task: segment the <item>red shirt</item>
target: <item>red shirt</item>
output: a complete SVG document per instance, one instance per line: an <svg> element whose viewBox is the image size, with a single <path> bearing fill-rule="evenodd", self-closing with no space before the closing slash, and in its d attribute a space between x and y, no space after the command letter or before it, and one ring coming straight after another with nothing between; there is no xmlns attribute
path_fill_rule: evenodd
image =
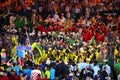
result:
<svg viewBox="0 0 120 80"><path fill-rule="evenodd" d="M0 79L1 80L3 80L1 76Z"/></svg>
<svg viewBox="0 0 120 80"><path fill-rule="evenodd" d="M10 80L20 80L20 76L12 75L12 79Z"/></svg>
<svg viewBox="0 0 120 80"><path fill-rule="evenodd" d="M48 80L48 78L44 78L44 80Z"/></svg>
<svg viewBox="0 0 120 80"><path fill-rule="evenodd" d="M11 79L7 76L4 76L0 78L0 80L9 80Z"/></svg>
<svg viewBox="0 0 120 80"><path fill-rule="evenodd" d="M45 28L43 26L39 25L38 27L37 25L38 31L42 31L40 32L45 31Z"/></svg>
<svg viewBox="0 0 120 80"><path fill-rule="evenodd" d="M83 41L87 42L88 40L88 33L84 34L83 35Z"/></svg>
<svg viewBox="0 0 120 80"><path fill-rule="evenodd" d="M87 29L82 29L82 35L85 33L87 33Z"/></svg>
<svg viewBox="0 0 120 80"><path fill-rule="evenodd" d="M90 30L92 30L94 32L96 28L94 26L90 26Z"/></svg>
<svg viewBox="0 0 120 80"><path fill-rule="evenodd" d="M90 30L88 33L88 40L91 40L93 36L93 34Z"/></svg>
<svg viewBox="0 0 120 80"><path fill-rule="evenodd" d="M35 80L42 80L42 78L38 78Z"/></svg>
<svg viewBox="0 0 120 80"><path fill-rule="evenodd" d="M100 33L96 32L95 37L95 39L98 43L99 41L99 39Z"/></svg>
<svg viewBox="0 0 120 80"><path fill-rule="evenodd" d="M103 42L105 37L103 33L102 35L99 35L98 37L98 41L97 39L98 43Z"/></svg>

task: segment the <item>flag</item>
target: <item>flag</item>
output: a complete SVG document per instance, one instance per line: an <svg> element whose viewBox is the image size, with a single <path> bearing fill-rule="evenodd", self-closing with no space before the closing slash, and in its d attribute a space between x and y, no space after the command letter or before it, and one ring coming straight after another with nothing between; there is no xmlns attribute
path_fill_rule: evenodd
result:
<svg viewBox="0 0 120 80"><path fill-rule="evenodd" d="M13 44L18 45L18 42L16 36L12 36L12 43L15 43Z"/></svg>
<svg viewBox="0 0 120 80"><path fill-rule="evenodd" d="M12 36L12 42L11 55L9 56L14 57L16 52L16 47L18 44L18 42L16 36Z"/></svg>
<svg viewBox="0 0 120 80"><path fill-rule="evenodd" d="M33 60L36 64L40 64L38 63L46 58L46 55L45 57L44 52L41 46L35 42L32 44L32 51L36 50L40 53L39 54L35 54L35 56L33 52Z"/></svg>
<svg viewBox="0 0 120 80"><path fill-rule="evenodd" d="M31 46L18 46L16 47L17 51L18 49L23 50L31 50Z"/></svg>
<svg viewBox="0 0 120 80"><path fill-rule="evenodd" d="M32 51L36 48L39 52L42 57L43 53L42 47L35 42L32 44Z"/></svg>

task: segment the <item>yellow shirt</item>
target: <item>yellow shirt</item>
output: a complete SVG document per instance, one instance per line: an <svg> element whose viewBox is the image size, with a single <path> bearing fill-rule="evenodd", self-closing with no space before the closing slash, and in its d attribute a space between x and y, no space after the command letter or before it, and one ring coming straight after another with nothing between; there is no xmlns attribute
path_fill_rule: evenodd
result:
<svg viewBox="0 0 120 80"><path fill-rule="evenodd" d="M74 56L74 53L69 53L69 59L73 60Z"/></svg>
<svg viewBox="0 0 120 80"><path fill-rule="evenodd" d="M98 49L97 51L96 49L95 56L96 54L96 59L100 58L99 57Z"/></svg>
<svg viewBox="0 0 120 80"><path fill-rule="evenodd" d="M75 62L77 62L78 58L77 54L76 56L75 54Z"/></svg>

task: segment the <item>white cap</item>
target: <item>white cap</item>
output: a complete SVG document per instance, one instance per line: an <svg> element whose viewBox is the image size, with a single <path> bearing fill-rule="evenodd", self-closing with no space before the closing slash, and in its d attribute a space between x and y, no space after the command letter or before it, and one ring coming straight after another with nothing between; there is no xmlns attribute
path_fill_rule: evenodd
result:
<svg viewBox="0 0 120 80"><path fill-rule="evenodd" d="M46 35L46 33L44 32L41 33L44 35Z"/></svg>
<svg viewBox="0 0 120 80"><path fill-rule="evenodd" d="M48 34L51 34L51 32L48 32Z"/></svg>

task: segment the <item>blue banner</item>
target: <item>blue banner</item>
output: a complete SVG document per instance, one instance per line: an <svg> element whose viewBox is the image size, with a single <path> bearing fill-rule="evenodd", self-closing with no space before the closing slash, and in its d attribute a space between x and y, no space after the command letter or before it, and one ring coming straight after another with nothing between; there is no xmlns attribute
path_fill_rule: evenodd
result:
<svg viewBox="0 0 120 80"><path fill-rule="evenodd" d="M33 49L29 46L18 46L17 45L16 50L31 50Z"/></svg>

